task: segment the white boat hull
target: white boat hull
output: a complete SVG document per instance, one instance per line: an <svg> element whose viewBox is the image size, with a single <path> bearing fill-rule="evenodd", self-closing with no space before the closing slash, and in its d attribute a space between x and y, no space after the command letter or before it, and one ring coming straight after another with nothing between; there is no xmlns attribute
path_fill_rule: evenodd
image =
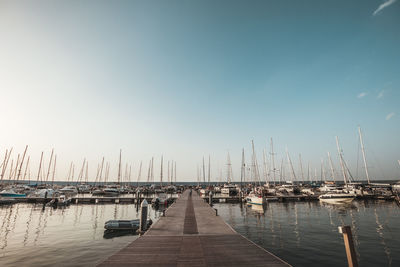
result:
<svg viewBox="0 0 400 267"><path fill-rule="evenodd" d="M246 200L247 204L252 205L261 205L265 204L265 201L263 197L259 197L256 196L252 197L247 197Z"/></svg>
<svg viewBox="0 0 400 267"><path fill-rule="evenodd" d="M323 202L331 204L347 204L351 203L354 199L355 198L322 198L318 199L322 202Z"/></svg>

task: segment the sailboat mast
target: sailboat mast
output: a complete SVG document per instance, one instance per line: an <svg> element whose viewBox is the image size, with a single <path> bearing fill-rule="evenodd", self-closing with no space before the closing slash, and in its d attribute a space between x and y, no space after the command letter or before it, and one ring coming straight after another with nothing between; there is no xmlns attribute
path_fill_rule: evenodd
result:
<svg viewBox="0 0 400 267"><path fill-rule="evenodd" d="M205 168L204 155L203 157L203 167L202 165L203 171L203 183L205 184L206 183L205 176Z"/></svg>
<svg viewBox="0 0 400 267"><path fill-rule="evenodd" d="M15 169L12 173L12 177L14 181L16 179L17 171L19 163L20 158L20 154L18 154L17 161L15 167Z"/></svg>
<svg viewBox="0 0 400 267"><path fill-rule="evenodd" d="M85 166L86 160L86 159L85 157L82 165L82 167L78 176L78 178L77 182L81 182L83 178L83 174L86 164Z"/></svg>
<svg viewBox="0 0 400 267"><path fill-rule="evenodd" d="M152 157L151 162L151 182L155 183L154 182L154 157Z"/></svg>
<svg viewBox="0 0 400 267"><path fill-rule="evenodd" d="M341 150L339 145L339 141L337 136L334 138L336 138L336 142L339 158L342 171L344 182L346 185L347 183L346 174L344 164L343 165L343 160Z"/></svg>
<svg viewBox="0 0 400 267"><path fill-rule="evenodd" d="M172 184L173 166L172 164L174 163L172 161L168 161L168 183L171 184Z"/></svg>
<svg viewBox="0 0 400 267"><path fill-rule="evenodd" d="M19 180L21 173L22 168L24 160L28 147L28 145L26 145L23 155L20 165L18 172L17 179L18 180Z"/></svg>
<svg viewBox="0 0 400 267"><path fill-rule="evenodd" d="M29 164L30 160L30 156L28 156L27 162L25 168L23 179L24 180L25 180L27 172L27 171Z"/></svg>
<svg viewBox="0 0 400 267"><path fill-rule="evenodd" d="M129 170L128 181L128 185L131 185L131 170L132 166L130 164L129 166Z"/></svg>
<svg viewBox="0 0 400 267"><path fill-rule="evenodd" d="M46 182L47 182L49 177L50 171L51 166L54 152L54 149L52 149L51 155L49 163L48 170L46 177Z"/></svg>
<svg viewBox="0 0 400 267"><path fill-rule="evenodd" d="M73 182L74 178L74 174L75 166L76 165L72 164L72 171L71 182Z"/></svg>
<svg viewBox="0 0 400 267"><path fill-rule="evenodd" d="M163 156L161 156L161 164L160 179L160 184L162 188L163 178ZM168 163L168 180L169 178L169 161Z"/></svg>
<svg viewBox="0 0 400 267"><path fill-rule="evenodd" d="M265 183L267 184L268 180L267 182L267 167L266 156L265 149L263 149L263 171Z"/></svg>
<svg viewBox="0 0 400 267"><path fill-rule="evenodd" d="M210 179L211 173L211 169L210 164L211 166L210 160L210 156L209 154L208 168L208 185L210 185Z"/></svg>
<svg viewBox="0 0 400 267"><path fill-rule="evenodd" d="M108 161L106 165L105 181L106 185L108 183L109 175L110 168L110 164Z"/></svg>
<svg viewBox="0 0 400 267"><path fill-rule="evenodd" d="M366 174L366 179L367 177L368 184L370 184L369 172L368 171L366 159L365 151L362 135L361 129L362 128L358 127L359 135L361 146L363 158L364 166Z"/></svg>
<svg viewBox="0 0 400 267"><path fill-rule="evenodd" d="M127 184L128 170L128 165L126 162L124 177L123 178L123 182L125 182L125 186Z"/></svg>
<svg viewBox="0 0 400 267"><path fill-rule="evenodd" d="M256 176L255 155L254 141L252 139L251 142L252 150L252 154L251 171L251 182L255 183L254 184L255 187L256 183Z"/></svg>
<svg viewBox="0 0 400 267"><path fill-rule="evenodd" d="M54 183L55 174L56 168L56 163L57 155L55 155L54 160L53 170L52 177L52 186Z"/></svg>
<svg viewBox="0 0 400 267"><path fill-rule="evenodd" d="M151 170L151 159L149 162L148 170L147 183L151 182L150 181L150 177L151 173L150 174Z"/></svg>
<svg viewBox="0 0 400 267"><path fill-rule="evenodd" d="M334 182L336 180L335 173L333 166L333 165L332 161L331 156L329 151L327 152L330 166L332 178Z"/></svg>
<svg viewBox="0 0 400 267"><path fill-rule="evenodd" d="M170 165L170 161L168 161L167 176L167 180L169 184L170 182L170 178L171 172Z"/></svg>
<svg viewBox="0 0 400 267"><path fill-rule="evenodd" d="M10 170L8 178L9 178L10 181L12 176L13 170L13 160L12 158L11 163Z"/></svg>
<svg viewBox="0 0 400 267"><path fill-rule="evenodd" d="M37 179L37 183L38 185L39 181L41 170L42 163L43 157L43 151L42 151L40 160L38 172Z"/></svg>
<svg viewBox="0 0 400 267"><path fill-rule="evenodd" d="M288 148L286 146L286 152L288 161L291 168L292 173L292 177L294 181L298 181L297 180L294 170L290 156L288 152Z"/></svg>
<svg viewBox="0 0 400 267"><path fill-rule="evenodd" d="M232 177L231 178L232 173L232 169L230 157L229 151L227 157L228 163L227 165L228 169L228 178L227 176L228 183L231 183Z"/></svg>
<svg viewBox="0 0 400 267"><path fill-rule="evenodd" d="M86 163L86 168L85 179L85 183L88 183L88 160Z"/></svg>
<svg viewBox="0 0 400 267"><path fill-rule="evenodd" d="M274 157L275 153L274 155L273 143L273 139L271 137L270 145L271 143L271 151L272 167L273 177L274 183L275 185L276 177L276 173L275 164Z"/></svg>
<svg viewBox="0 0 400 267"><path fill-rule="evenodd" d="M325 159L321 158L321 182L323 178L324 181L326 181L325 167L324 160Z"/></svg>
<svg viewBox="0 0 400 267"><path fill-rule="evenodd" d="M100 174L100 166L98 163L97 167L95 181L95 185L98 183L100 183L99 172Z"/></svg>
<svg viewBox="0 0 400 267"><path fill-rule="evenodd" d="M140 163L138 175L137 180L137 188L139 186L139 182L141 177L142 167L142 161L141 159Z"/></svg>
<svg viewBox="0 0 400 267"><path fill-rule="evenodd" d="M197 163L197 185L199 188L200 174L199 165Z"/></svg>
<svg viewBox="0 0 400 267"><path fill-rule="evenodd" d="M100 170L100 172L99 181L98 179L99 185L101 183L102 179L102 175L104 163L104 158L103 156Z"/></svg>
<svg viewBox="0 0 400 267"><path fill-rule="evenodd" d="M301 173L302 180L304 183L304 174L303 170L302 159L301 154L299 154L299 161Z"/></svg>
<svg viewBox="0 0 400 267"><path fill-rule="evenodd" d="M3 177L7 166L8 150L6 149L5 155L2 165L1 179L1 183L3 181Z"/></svg>
<svg viewBox="0 0 400 267"><path fill-rule="evenodd" d="M119 162L118 177L118 184L120 184L121 176L121 157L122 151L120 148Z"/></svg>
<svg viewBox="0 0 400 267"><path fill-rule="evenodd" d="M242 148L242 157L241 172L241 184L240 182L241 188L244 180L245 174L245 163L244 152L244 148Z"/></svg>

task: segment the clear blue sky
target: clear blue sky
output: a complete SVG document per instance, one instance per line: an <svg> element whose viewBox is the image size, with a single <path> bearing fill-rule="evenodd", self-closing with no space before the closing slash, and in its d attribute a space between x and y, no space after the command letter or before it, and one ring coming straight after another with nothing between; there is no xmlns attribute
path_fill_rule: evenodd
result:
<svg viewBox="0 0 400 267"><path fill-rule="evenodd" d="M112 177L116 175L119 148L123 151L123 163L133 164L135 178L140 160L144 161L144 177L149 159L154 156L157 164L156 177L161 154L168 160L177 160L178 180L196 180L196 165L211 154L213 178L218 175L221 167L226 174L226 155L229 150L232 158L235 180L239 177L241 149L245 147L247 159L250 159L250 141L254 139L260 163L262 149L270 149L267 141L273 136L279 163L287 146L297 169L299 152L305 164L310 161L313 168L319 168L321 159L330 150L335 162L335 168L339 168L334 137L339 136L346 160L355 174L357 170L358 141L357 125L363 129L371 175L375 178L399 179L400 167L397 162L400 157L400 104L400 2L391 0L325 1L282 0L270 1L45 1L2 1L0 5L0 110L1 117L0 152L13 146L16 153L22 153L25 144L30 145L29 152L33 159L32 173L36 173L40 154L44 149L47 160L53 146L58 156L58 180L65 178L70 161L80 165L84 157L88 158L92 176L102 156L112 163ZM360 179L365 176L359 166Z"/></svg>

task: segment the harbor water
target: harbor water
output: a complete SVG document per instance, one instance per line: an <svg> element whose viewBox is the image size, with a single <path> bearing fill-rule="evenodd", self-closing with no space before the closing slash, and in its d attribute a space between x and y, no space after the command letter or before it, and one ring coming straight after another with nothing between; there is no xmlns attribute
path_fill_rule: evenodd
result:
<svg viewBox="0 0 400 267"><path fill-rule="evenodd" d="M400 266L400 209L394 202L378 201L355 201L349 206L324 205L317 201L312 202L272 202L263 207L259 206L253 207L242 204L219 203L214 205L219 215L238 232L294 266L346 266L347 264L342 235L338 233L338 226L351 225L360 266ZM54 209L37 204L20 203L9 206L0 206L0 262L2 266L94 266L135 240L138 236L128 232L110 236L104 232L104 222L113 219L139 219L139 212L134 204L109 204L105 205L85 204L72 205L65 208ZM162 211L150 209L150 218L155 222L162 215Z"/></svg>
<svg viewBox="0 0 400 267"><path fill-rule="evenodd" d="M310 202L274 202L267 204L264 208L260 206L251 206L236 204L218 204L214 206L218 211L220 216L238 232L262 247L294 266L347 266L347 262L343 238L338 231L338 226L347 225L351 226L358 259L359 266L400 266L400 209L394 202L378 201L353 201L351 205L337 205L323 204L318 201Z"/></svg>

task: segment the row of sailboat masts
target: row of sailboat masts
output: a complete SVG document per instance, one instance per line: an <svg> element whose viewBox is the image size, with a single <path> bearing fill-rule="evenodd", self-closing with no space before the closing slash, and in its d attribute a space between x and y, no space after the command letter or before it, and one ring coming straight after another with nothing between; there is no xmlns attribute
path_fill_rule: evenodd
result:
<svg viewBox="0 0 400 267"><path fill-rule="evenodd" d="M339 160L341 168L344 181L345 185L346 184L351 181L352 176L349 170L343 157L342 149L340 147L338 138L336 135L336 142L339 158ZM370 179L369 174L366 157L365 149L362 134L361 129L362 128L358 127L359 139L361 147L362 154L364 167L366 176L367 183L370 184ZM329 152L328 155L330 161L332 176L335 180L335 176L330 156Z"/></svg>
<svg viewBox="0 0 400 267"><path fill-rule="evenodd" d="M24 166L24 161L26 157L26 153L28 148L28 145L26 145L24 152L20 158L20 154L18 154L16 163L14 168L14 163L13 159L11 159L11 163L10 170L8 178L9 180L13 180L18 182L20 179L25 180L28 173L29 180L30 178L30 167L29 169L29 173L28 171L30 156L28 156L26 164L25 163L24 173L23 177L21 177L21 173ZM2 183L4 179L9 162L13 149L12 147L9 152L7 148L6 150L4 159L0 166L1 170L0 175L0 182Z"/></svg>
<svg viewBox="0 0 400 267"><path fill-rule="evenodd" d="M338 178L332 160L330 152L327 152L330 174L326 172L324 158L321 158L320 174L318 175L317 168L314 168L314 176L309 161L307 165L307 180L304 172L301 154L299 154L299 162L301 181L307 181L311 182L316 181L327 181L327 175L334 181ZM271 166L268 165L265 149L263 151L263 179L266 183L273 182L273 183L277 182L282 183L285 179L285 171L284 158L282 158L281 165L279 171L275 166L275 156L273 142L271 137L270 142L271 151L270 154L270 160ZM254 145L254 140L251 141L252 153L250 168L247 168L245 161L245 156L244 149L242 149L242 156L240 180L241 184L246 182L246 171L250 172L250 177L249 182L256 184L261 184L260 172ZM339 160L344 182L346 184L354 180L343 156L342 150L340 147L338 137L335 137ZM294 183L298 182L298 178L295 171L292 160L286 146L286 160L290 171L288 177ZM364 144L361 129L358 127L359 136L367 182L370 183L370 179L368 169ZM228 151L227 162L227 181L232 182L232 165L230 161L230 156ZM198 183L201 183L201 176L203 179L204 184L205 182L205 170L204 157L202 168L197 168ZM277 178L277 173L279 173L279 182Z"/></svg>
<svg viewBox="0 0 400 267"><path fill-rule="evenodd" d="M175 184L176 182L176 162L168 160L167 175L167 183L171 185L173 183L174 177L175 179ZM163 156L161 156L160 176L160 185L163 186ZM153 157L151 163L151 168L153 168ZM153 173L153 169L151 169L151 173ZM150 163L149 166L150 168ZM175 177L174 175L175 173Z"/></svg>
<svg viewBox="0 0 400 267"><path fill-rule="evenodd" d="M205 160L203 156L202 161L202 166L200 169L198 164L197 166L197 183L199 187L202 179L203 180L202 183L205 184L206 184L206 169ZM209 154L208 161L208 166L207 177L207 181L208 185L210 185L211 179L211 158Z"/></svg>
<svg viewBox="0 0 400 267"><path fill-rule="evenodd" d="M13 181L17 183L21 180L25 181L26 180L31 180L30 169L30 156L26 157L27 153L28 145L26 145L22 156L18 153L17 158L14 168L14 162L11 158L11 163L10 170L8 178ZM49 182L50 175L52 171L52 184L54 181L55 174L57 157L54 153L54 149L53 148L50 158L48 167L46 173L43 165L43 151L41 154L41 159L37 178L37 182ZM6 171L8 167L9 162L13 148L11 148L9 152L6 148L5 158L0 166L2 170L1 171L0 176L1 182L3 182ZM24 168L23 174L22 176L22 171ZM25 164L25 158L27 159Z"/></svg>
<svg viewBox="0 0 400 267"><path fill-rule="evenodd" d="M28 145L21 156L19 153L15 162L11 156L14 148L6 149L4 158L0 165L0 184L6 178L6 174L9 168L8 180L17 182L20 180L31 180L30 160L30 156L27 156ZM53 185L55 178L56 172L57 156L52 149L48 165L45 168L44 157L44 152L41 152L39 165L36 178L36 183L39 184L51 182ZM89 183L89 163L85 157L75 182L75 166L74 161L70 163L68 175L66 178L68 184L71 183ZM105 161L104 157L103 157L100 164L97 165L96 177L94 181L95 185L104 182L105 184L109 183L110 163ZM118 184L127 183L131 183L132 165L125 164L125 172L122 176L122 151L120 150L117 182ZM168 176L167 180L171 185L176 179L177 172L176 169L176 162L171 160L172 161L168 161ZM154 167L154 158L152 158L149 165L149 173L148 182L150 181L154 182L153 165ZM140 163L137 181L137 185L139 184L141 176L142 166L142 160ZM160 182L163 183L162 170L161 172ZM51 181L49 180L51 176Z"/></svg>

